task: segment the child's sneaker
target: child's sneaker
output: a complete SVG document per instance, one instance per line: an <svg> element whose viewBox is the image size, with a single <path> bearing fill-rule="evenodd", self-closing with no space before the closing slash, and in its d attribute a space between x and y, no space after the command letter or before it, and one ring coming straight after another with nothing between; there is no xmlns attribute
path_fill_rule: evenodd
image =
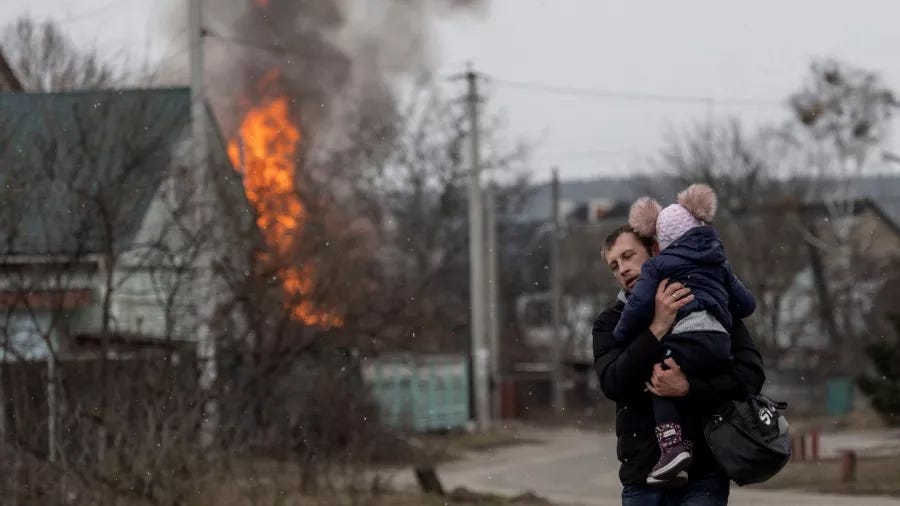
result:
<svg viewBox="0 0 900 506"><path fill-rule="evenodd" d="M680 424L674 423L662 424L655 429L661 452L660 459L653 468L648 478L660 481L666 481L676 476L680 472L686 470L692 461L692 456L687 443L683 440Z"/></svg>
<svg viewBox="0 0 900 506"><path fill-rule="evenodd" d="M654 487L662 490L676 488L686 485L688 481L688 475L685 471L680 472L672 478L667 480L662 480L656 479L649 475L646 481L647 484Z"/></svg>

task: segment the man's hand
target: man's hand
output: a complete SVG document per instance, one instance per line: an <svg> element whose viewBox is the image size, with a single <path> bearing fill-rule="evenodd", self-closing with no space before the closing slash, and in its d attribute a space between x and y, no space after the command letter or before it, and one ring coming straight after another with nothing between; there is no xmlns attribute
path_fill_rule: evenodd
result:
<svg viewBox="0 0 900 506"><path fill-rule="evenodd" d="M680 308L694 300L694 296L690 293L690 289L678 282L673 283L667 286L669 280L668 278L661 281L658 287L655 299L655 308L654 317L649 328L650 331L660 340L668 333L674 324L677 312Z"/></svg>
<svg viewBox="0 0 900 506"><path fill-rule="evenodd" d="M688 394L689 388L689 384L687 379L673 358L667 358L664 362L670 369L663 369L662 364L655 364L650 382L646 383L647 389L655 395L662 397L682 397Z"/></svg>

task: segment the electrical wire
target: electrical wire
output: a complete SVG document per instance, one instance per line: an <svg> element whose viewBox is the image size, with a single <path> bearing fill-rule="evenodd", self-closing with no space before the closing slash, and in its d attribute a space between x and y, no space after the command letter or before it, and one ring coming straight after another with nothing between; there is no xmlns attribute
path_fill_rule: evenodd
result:
<svg viewBox="0 0 900 506"><path fill-rule="evenodd" d="M514 81L488 76L490 82L499 86L532 92L563 95L588 97L601 99L622 100L661 103L684 103L708 105L761 106L782 106L781 102L766 100L743 98L726 98L674 95L654 93L646 93L605 90L545 84L530 82Z"/></svg>

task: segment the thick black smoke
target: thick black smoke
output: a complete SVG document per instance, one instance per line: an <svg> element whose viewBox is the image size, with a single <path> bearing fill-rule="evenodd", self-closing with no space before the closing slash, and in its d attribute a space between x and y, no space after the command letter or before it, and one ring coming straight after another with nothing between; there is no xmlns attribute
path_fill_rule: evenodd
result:
<svg viewBox="0 0 900 506"><path fill-rule="evenodd" d="M320 133L339 128L338 116L352 107L371 114L394 107L393 85L396 78L420 78L429 74L438 58L438 42L434 32L434 23L439 17L459 13L479 13L486 7L483 0L244 0L223 6L224 2L208 2L207 15L208 84L226 131L231 131L247 106L272 93L291 97L293 112L307 133Z"/></svg>

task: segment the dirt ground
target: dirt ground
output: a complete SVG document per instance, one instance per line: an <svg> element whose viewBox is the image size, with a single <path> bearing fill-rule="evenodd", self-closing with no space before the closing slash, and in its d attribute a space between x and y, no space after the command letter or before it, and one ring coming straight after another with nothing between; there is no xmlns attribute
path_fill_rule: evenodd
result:
<svg viewBox="0 0 900 506"><path fill-rule="evenodd" d="M900 456L888 457L860 458L857 463L857 478L855 483L845 483L841 482L842 472L841 460L836 459L814 462L792 462L780 473L759 487L766 489L796 489L814 492L847 494L888 495L900 497Z"/></svg>

